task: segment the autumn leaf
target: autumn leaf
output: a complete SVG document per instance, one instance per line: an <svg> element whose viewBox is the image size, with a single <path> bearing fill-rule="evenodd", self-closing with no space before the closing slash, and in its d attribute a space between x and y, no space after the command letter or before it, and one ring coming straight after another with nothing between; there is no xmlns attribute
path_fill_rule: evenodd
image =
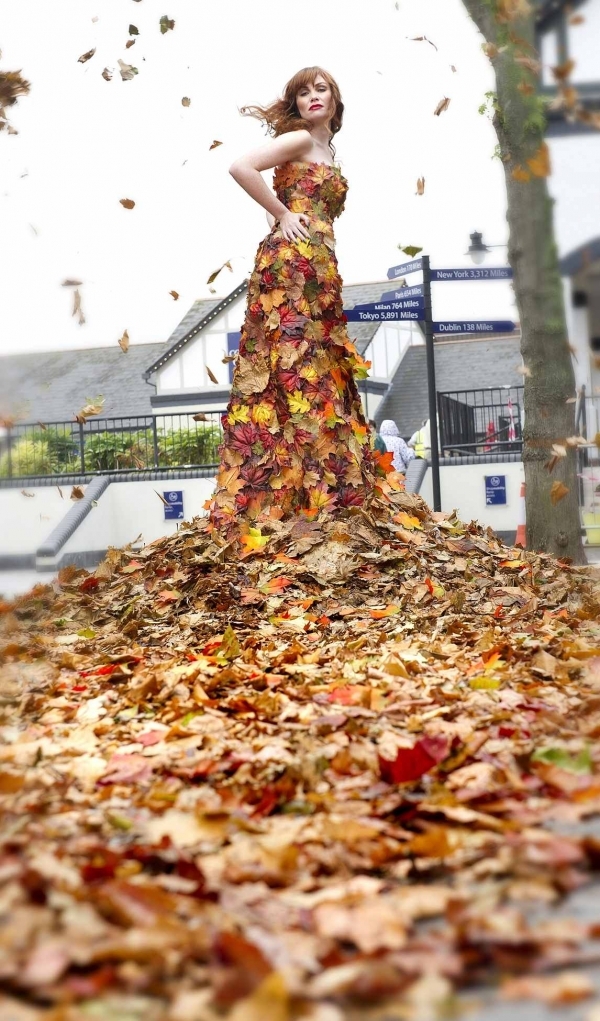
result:
<svg viewBox="0 0 600 1021"><path fill-rule="evenodd" d="M245 549L242 555L244 557L250 554L258 551L262 551L269 541L269 536L263 536L260 529L250 527L247 534L241 537L241 541Z"/></svg>
<svg viewBox="0 0 600 1021"><path fill-rule="evenodd" d="M128 198L119 200L121 204L125 209L132 210L135 206L135 201Z"/></svg>
<svg viewBox="0 0 600 1021"><path fill-rule="evenodd" d="M450 97L444 97L438 104L434 112L434 116L439 116L448 109L451 101Z"/></svg>
<svg viewBox="0 0 600 1021"><path fill-rule="evenodd" d="M125 43L125 48L128 49L135 45L136 40L134 39L130 39Z"/></svg>
<svg viewBox="0 0 600 1021"><path fill-rule="evenodd" d="M73 294L73 301L72 316L78 316L78 324L82 326L85 322L85 316L82 309L80 289L76 288Z"/></svg>
<svg viewBox="0 0 600 1021"><path fill-rule="evenodd" d="M159 498L163 505L168 508L171 506L167 500L162 496L162 494L155 490L154 491Z"/></svg>
<svg viewBox="0 0 600 1021"><path fill-rule="evenodd" d="M128 64L120 59L118 59L118 63L120 68L120 72L122 80L125 81L131 80L139 73L137 68L133 66Z"/></svg>
<svg viewBox="0 0 600 1021"><path fill-rule="evenodd" d="M183 96L181 102L182 106L183 106L187 108L191 106L191 101L190 97L185 96L184 98Z"/></svg>
<svg viewBox="0 0 600 1021"><path fill-rule="evenodd" d="M127 329L123 332L122 336L118 342L121 349L126 354L130 346L130 342L129 335Z"/></svg>
<svg viewBox="0 0 600 1021"><path fill-rule="evenodd" d="M135 25L131 24L130 24L128 29L129 35L136 36L140 35L139 34L139 30Z"/></svg>
<svg viewBox="0 0 600 1021"><path fill-rule="evenodd" d="M34 498L36 494L25 490L21 490L21 495L22 495L29 498Z"/></svg>
<svg viewBox="0 0 600 1021"><path fill-rule="evenodd" d="M232 627L229 625L223 634L223 638L220 646L215 651L216 655L220 655L226 659L234 659L241 655L241 647L236 634Z"/></svg>
<svg viewBox="0 0 600 1021"><path fill-rule="evenodd" d="M223 144L222 142L218 140L214 140L210 146L209 147L209 151L210 151Z"/></svg>
<svg viewBox="0 0 600 1021"><path fill-rule="evenodd" d="M84 63L90 60L94 55L96 51L96 48L92 48L92 49L83 54L78 58L78 62Z"/></svg>
<svg viewBox="0 0 600 1021"><path fill-rule="evenodd" d="M201 412L198 413L192 416L192 420L194 421L198 421L205 422L210 420L208 416L205 414Z"/></svg>
<svg viewBox="0 0 600 1021"><path fill-rule="evenodd" d="M163 35L170 30L173 30L175 26L175 22L173 19L169 19L168 15L163 15L160 19L160 30Z"/></svg>
<svg viewBox="0 0 600 1021"><path fill-rule="evenodd" d="M575 62L573 59L569 59L560 65L552 67L552 74L557 81L562 82L569 78L575 66Z"/></svg>
<svg viewBox="0 0 600 1021"><path fill-rule="evenodd" d="M585 17L580 14L572 14L569 19L569 25L574 26L580 25L585 22Z"/></svg>
<svg viewBox="0 0 600 1021"><path fill-rule="evenodd" d="M260 295L259 301L264 311L268 313L275 307L279 307L284 301L286 297L285 291L282 289L275 289Z"/></svg>
<svg viewBox="0 0 600 1021"><path fill-rule="evenodd" d="M104 409L104 403L105 399L103 395L99 395L93 399L86 398L86 404L82 407L80 411L75 414L75 419L83 425L88 418L101 414Z"/></svg>
<svg viewBox="0 0 600 1021"><path fill-rule="evenodd" d="M420 740L412 747L402 747L397 749L395 757L392 761L379 754L378 758L381 778L387 783L396 784L411 782L418 779L433 768L447 756L449 749L449 741L441 735L437 737L427 737Z"/></svg>
<svg viewBox="0 0 600 1021"><path fill-rule="evenodd" d="M413 258L424 249L421 247L411 245L407 246L403 246L399 244L397 247L405 254L412 258Z"/></svg>
<svg viewBox="0 0 600 1021"><path fill-rule="evenodd" d="M569 490L563 483L558 480L556 480L552 485L550 492L550 498L553 505L555 505L566 496L569 494Z"/></svg>
<svg viewBox="0 0 600 1021"><path fill-rule="evenodd" d="M228 268L232 272L232 267L230 261L226 261L225 263L212 273L210 275L206 282L208 284L212 284L217 277L224 268Z"/></svg>
<svg viewBox="0 0 600 1021"><path fill-rule="evenodd" d="M293 394L286 394L289 409L291 414L303 413L310 410L310 401L304 396L300 390L295 390Z"/></svg>
<svg viewBox="0 0 600 1021"><path fill-rule="evenodd" d="M428 43L437 51L438 47L427 37L423 35L424 36L415 37L411 37L411 41L424 41Z"/></svg>
<svg viewBox="0 0 600 1021"><path fill-rule="evenodd" d="M206 371L208 376L212 383L217 384L219 383L219 380L208 366L205 366Z"/></svg>
<svg viewBox="0 0 600 1021"><path fill-rule="evenodd" d="M417 181L417 190L416 194L420 196L424 195L425 189L425 177L420 177Z"/></svg>
<svg viewBox="0 0 600 1021"><path fill-rule="evenodd" d="M82 286L82 281L74 279L67 278L62 282L61 286L66 287L70 286L77 287Z"/></svg>
<svg viewBox="0 0 600 1021"><path fill-rule="evenodd" d="M178 292L174 290L172 290L168 292L173 298L175 301L179 299L179 295L180 296Z"/></svg>
<svg viewBox="0 0 600 1021"><path fill-rule="evenodd" d="M70 499L73 500L81 500L84 496L84 490L80 486L74 485L71 490Z"/></svg>
<svg viewBox="0 0 600 1021"><path fill-rule="evenodd" d="M284 577L278 576L271 579L265 584L260 586L259 591L267 595L277 595L283 592L288 587L293 584L292 579Z"/></svg>
<svg viewBox="0 0 600 1021"><path fill-rule="evenodd" d="M400 606L392 604L387 605L383 610L373 609L368 612L373 619L382 619L397 614L401 610Z"/></svg>
<svg viewBox="0 0 600 1021"><path fill-rule="evenodd" d="M535 156L527 160L527 164L534 177L545 177L549 176L551 172L550 159L550 154L548 145L544 141L535 155Z"/></svg>
<svg viewBox="0 0 600 1021"><path fill-rule="evenodd" d="M531 177L531 173L519 165L514 167L511 174L514 180L524 183L530 181Z"/></svg>
<svg viewBox="0 0 600 1021"><path fill-rule="evenodd" d="M405 511L401 511L391 519L396 523L401 525L405 528L409 530L417 529L422 530L423 527L419 518L409 514Z"/></svg>
<svg viewBox="0 0 600 1021"><path fill-rule="evenodd" d="M107 81L111 81L112 79L112 71L107 67L105 67L101 73L102 77Z"/></svg>

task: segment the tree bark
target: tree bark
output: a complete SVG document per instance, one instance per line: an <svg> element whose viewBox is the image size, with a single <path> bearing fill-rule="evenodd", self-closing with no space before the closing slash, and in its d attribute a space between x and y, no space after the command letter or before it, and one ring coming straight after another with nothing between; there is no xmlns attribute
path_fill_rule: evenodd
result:
<svg viewBox="0 0 600 1021"><path fill-rule="evenodd" d="M552 202L543 168L546 123L537 89L534 15L532 11L513 21L506 19L507 0L463 0L465 7L488 44L496 77L495 126L505 173L507 193L507 216L510 234L508 256L514 275L514 286L522 331L521 350L527 373L524 380L524 404L525 412L523 457L526 488L527 546L578 563L585 563L580 527L576 448L567 446L567 457L559 457L551 473L545 466L552 457L552 444L563 444L575 433L574 404L566 402L575 396L575 380L567 332L563 293L554 234ZM552 485L559 482L569 491L553 504L551 496Z"/></svg>

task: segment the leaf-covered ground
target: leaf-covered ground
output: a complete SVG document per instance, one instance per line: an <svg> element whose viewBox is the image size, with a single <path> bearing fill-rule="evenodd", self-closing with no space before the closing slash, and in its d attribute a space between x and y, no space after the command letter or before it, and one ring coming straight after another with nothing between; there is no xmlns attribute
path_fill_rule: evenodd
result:
<svg viewBox="0 0 600 1021"><path fill-rule="evenodd" d="M502 997L592 1008L593 987L581 965L599 961L600 921L567 919L559 904L570 892L591 889L600 861L600 843L586 823L600 812L600 591L586 571L504 546L490 532L429 511L419 498L399 493L388 525L359 512L335 520L274 522L241 556L196 522L138 552L113 550L94 574L68 567L55 583L1 607L0 776L2 831L0 870L0 1019L18 1021L110 1018L114 1021L321 1021L455 1017L469 991L489 984Z"/></svg>

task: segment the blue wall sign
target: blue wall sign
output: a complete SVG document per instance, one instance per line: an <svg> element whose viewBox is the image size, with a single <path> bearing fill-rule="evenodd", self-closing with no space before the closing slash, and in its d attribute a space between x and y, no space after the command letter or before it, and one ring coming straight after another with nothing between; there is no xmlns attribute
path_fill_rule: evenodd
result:
<svg viewBox="0 0 600 1021"><path fill-rule="evenodd" d="M433 322L433 330L434 334L445 335L457 335L473 333L481 334L488 333L512 333L515 329L515 323L510 321L448 321L446 322Z"/></svg>
<svg viewBox="0 0 600 1021"><path fill-rule="evenodd" d="M163 499L167 502L164 506L164 520L182 520L184 516L183 507L183 491L163 491Z"/></svg>
<svg viewBox="0 0 600 1021"><path fill-rule="evenodd" d="M410 273L422 271L422 259L420 258L388 269L387 274L388 279L394 279L401 277Z"/></svg>
<svg viewBox="0 0 600 1021"><path fill-rule="evenodd" d="M506 496L506 475L494 475L485 477L486 505L506 505L507 501Z"/></svg>
<svg viewBox="0 0 600 1021"><path fill-rule="evenodd" d="M239 350L239 344L241 336L241 332L229 332L227 335L227 348L228 346L227 354L230 356L236 355ZM233 361L228 363L229 381L231 385L233 378L233 371L235 363Z"/></svg>
<svg viewBox="0 0 600 1021"><path fill-rule="evenodd" d="M513 275L513 270L509 267L463 267L465 268L437 269L431 270L431 281L478 281L508 279L512 279Z"/></svg>
<svg viewBox="0 0 600 1021"><path fill-rule="evenodd" d="M385 293L381 296L380 301L384 302L386 301L403 300L416 297L423 298L423 289L422 285L411 287L401 287Z"/></svg>

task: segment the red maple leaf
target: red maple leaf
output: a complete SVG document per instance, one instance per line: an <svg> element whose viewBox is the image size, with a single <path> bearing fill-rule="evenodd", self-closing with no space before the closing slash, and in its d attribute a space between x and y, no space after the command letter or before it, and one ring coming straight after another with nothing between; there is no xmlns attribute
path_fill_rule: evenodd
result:
<svg viewBox="0 0 600 1021"><path fill-rule="evenodd" d="M447 738L441 735L423 737L411 748L398 748L395 760L388 760L379 756L380 773L383 780L389 783L396 784L405 783L417 780L445 758L449 751L450 743Z"/></svg>

